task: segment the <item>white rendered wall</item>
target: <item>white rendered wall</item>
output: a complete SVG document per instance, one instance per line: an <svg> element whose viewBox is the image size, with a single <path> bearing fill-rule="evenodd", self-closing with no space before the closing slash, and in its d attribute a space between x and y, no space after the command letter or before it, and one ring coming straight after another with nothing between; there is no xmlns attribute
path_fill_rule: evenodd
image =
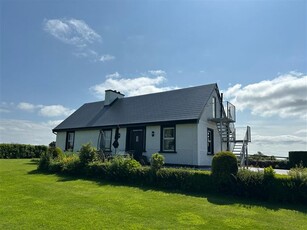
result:
<svg viewBox="0 0 307 230"><path fill-rule="evenodd" d="M116 129L115 128L112 130L112 134L111 149L113 154L115 154L115 150L117 154L119 153L123 153L125 152L126 144L126 137L127 129L125 128L121 128L119 129L120 137L118 140L119 146L117 150L113 147L113 143L115 139L115 133Z"/></svg>
<svg viewBox="0 0 307 230"><path fill-rule="evenodd" d="M74 152L79 151L84 144L91 143L92 146L96 148L97 148L98 139L99 135L99 130L83 130L81 131L75 131L74 149Z"/></svg>
<svg viewBox="0 0 307 230"><path fill-rule="evenodd" d="M165 163L169 164L198 165L197 142L197 124L176 124L176 153L164 153L166 152L161 153L165 158ZM150 159L151 155L160 151L160 141L161 135L160 137L161 126L146 126L146 152L142 154L146 156ZM151 135L154 130L154 136Z"/></svg>
<svg viewBox="0 0 307 230"><path fill-rule="evenodd" d="M213 118L213 114L212 97L216 97L216 116L220 118L220 113L221 105L220 105L217 93L214 91L205 108L202 115L197 127L198 139L198 158L199 160L198 165L203 166L211 166L213 155L208 155L207 152L207 129L209 128L213 130L214 132L214 153L220 152L223 148L224 151L226 148L226 143L221 144L221 138L215 122L212 122L207 119L209 119Z"/></svg>
<svg viewBox="0 0 307 230"><path fill-rule="evenodd" d="M147 126L146 129L146 148L144 149L147 151L142 154L145 156L147 156L148 160L149 160L152 154L160 151L160 126ZM152 136L152 132L154 132L154 136Z"/></svg>
<svg viewBox="0 0 307 230"><path fill-rule="evenodd" d="M66 132L57 132L56 139L56 146L60 148L64 151L65 150L66 142Z"/></svg>

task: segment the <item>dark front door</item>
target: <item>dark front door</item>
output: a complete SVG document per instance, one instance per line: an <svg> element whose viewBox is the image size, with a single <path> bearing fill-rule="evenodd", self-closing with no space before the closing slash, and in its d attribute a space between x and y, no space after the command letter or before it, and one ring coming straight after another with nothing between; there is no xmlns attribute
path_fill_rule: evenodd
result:
<svg viewBox="0 0 307 230"><path fill-rule="evenodd" d="M130 133L130 149L133 153L134 159L139 160L140 160L144 148L143 131L142 129L138 129L136 130L131 130Z"/></svg>

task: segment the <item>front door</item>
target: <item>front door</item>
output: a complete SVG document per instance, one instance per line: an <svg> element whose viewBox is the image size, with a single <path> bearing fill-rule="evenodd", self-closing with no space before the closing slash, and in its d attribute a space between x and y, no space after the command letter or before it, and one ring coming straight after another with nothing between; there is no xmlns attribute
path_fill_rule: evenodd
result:
<svg viewBox="0 0 307 230"><path fill-rule="evenodd" d="M134 159L139 160L141 159L142 154L144 147L143 133L143 129L134 129L130 131L130 149L133 153L133 155Z"/></svg>

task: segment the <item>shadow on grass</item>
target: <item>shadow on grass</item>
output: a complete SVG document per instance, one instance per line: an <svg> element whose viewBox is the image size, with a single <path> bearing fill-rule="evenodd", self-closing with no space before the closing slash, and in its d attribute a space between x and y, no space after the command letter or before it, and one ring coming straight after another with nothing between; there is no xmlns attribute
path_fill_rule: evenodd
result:
<svg viewBox="0 0 307 230"><path fill-rule="evenodd" d="M38 165L39 161L39 158L33 158L28 162L27 162L23 164L30 165Z"/></svg>
<svg viewBox="0 0 307 230"><path fill-rule="evenodd" d="M217 205L237 205L245 208L250 209L254 207L260 207L271 210L277 211L280 209L292 210L307 214L307 207L303 204L299 204L281 203L261 201L254 199L250 199L242 197L237 197L229 195L224 194L204 193L186 192L188 191L170 189L160 188L155 187L147 185L134 184L130 183L109 181L109 180L97 178L88 177L81 175L69 175L61 173L56 173L44 172L37 170L34 170L27 173L29 174L33 174L56 175L58 178L58 182L66 182L80 180L96 182L99 186L130 187L137 188L143 191L156 191L174 194L197 197L205 199L210 203Z"/></svg>

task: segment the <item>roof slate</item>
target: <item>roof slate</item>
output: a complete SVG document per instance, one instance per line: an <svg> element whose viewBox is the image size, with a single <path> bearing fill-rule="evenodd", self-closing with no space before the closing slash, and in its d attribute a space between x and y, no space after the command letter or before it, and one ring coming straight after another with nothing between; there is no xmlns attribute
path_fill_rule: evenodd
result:
<svg viewBox="0 0 307 230"><path fill-rule="evenodd" d="M198 120L213 91L217 88L217 84L210 84L201 86L187 88L151 94L118 99L109 106L104 106L104 101L100 101L91 103L87 103L82 106L55 128L52 131L61 131L75 129L82 129L100 127L123 125L127 125L164 122L173 121L179 121Z"/></svg>

